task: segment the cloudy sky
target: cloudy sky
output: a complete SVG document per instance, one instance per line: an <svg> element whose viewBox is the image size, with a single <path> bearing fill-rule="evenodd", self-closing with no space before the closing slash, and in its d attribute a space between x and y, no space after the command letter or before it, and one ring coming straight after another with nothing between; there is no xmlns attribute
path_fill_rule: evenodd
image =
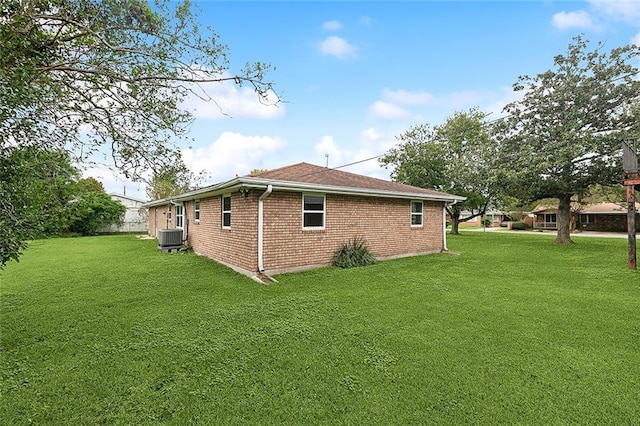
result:
<svg viewBox="0 0 640 426"><path fill-rule="evenodd" d="M192 146L183 150L184 162L195 172L206 171L208 183L215 183L249 173L253 168L271 169L304 161L320 165L336 167L381 155L396 144L396 137L410 126L422 123L439 124L454 112L476 107L498 118L505 104L517 98L511 88L520 75L534 75L552 68L554 55L565 53L573 37L582 34L594 44L604 42L606 51L631 43L640 43L640 0L545 1L392 1L295 2L277 1L245 2L195 1L202 10L201 22L212 27L228 47L233 72L254 61L268 62L277 69L269 74L284 102L276 107L261 106L252 90L228 85L216 85L206 88L218 105L193 99L183 105L197 117L191 129ZM123 193L145 199L144 185L125 181L104 169L92 169L85 173L102 181L107 192ZM358 163L343 170L387 179L389 174L375 159Z"/></svg>

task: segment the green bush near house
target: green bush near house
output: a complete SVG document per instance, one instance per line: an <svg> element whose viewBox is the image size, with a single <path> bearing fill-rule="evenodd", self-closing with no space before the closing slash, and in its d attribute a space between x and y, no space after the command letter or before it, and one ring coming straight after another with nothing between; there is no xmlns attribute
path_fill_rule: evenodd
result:
<svg viewBox="0 0 640 426"><path fill-rule="evenodd" d="M369 265L375 263L375 258L371 254L363 237L356 237L348 242L343 244L339 249L334 252L332 263L335 266L343 268L349 268Z"/></svg>
<svg viewBox="0 0 640 426"><path fill-rule="evenodd" d="M529 225L527 223L523 222L514 222L512 225L512 229L515 230L524 230L529 229Z"/></svg>

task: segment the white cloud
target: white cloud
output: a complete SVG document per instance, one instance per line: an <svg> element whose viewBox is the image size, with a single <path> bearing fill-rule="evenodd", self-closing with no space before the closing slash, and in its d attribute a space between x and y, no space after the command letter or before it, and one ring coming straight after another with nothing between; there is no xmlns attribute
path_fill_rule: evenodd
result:
<svg viewBox="0 0 640 426"><path fill-rule="evenodd" d="M379 100L374 103L370 108L370 114L375 118L389 120L408 118L409 114L406 110L399 106L391 103Z"/></svg>
<svg viewBox="0 0 640 426"><path fill-rule="evenodd" d="M503 110L506 105L513 102L521 101L525 95L525 91L515 91L510 87L503 87L499 93L494 94L494 95L489 103L483 106L482 111L490 114L486 120L494 120L508 115Z"/></svg>
<svg viewBox="0 0 640 426"><path fill-rule="evenodd" d="M323 136L320 142L316 144L314 148L317 154L320 154L326 157L328 155L328 160L331 166L341 165L344 159L349 156L349 153L340 149L335 142L332 136Z"/></svg>
<svg viewBox="0 0 640 426"><path fill-rule="evenodd" d="M393 90L384 88L382 92L382 98L387 101L402 105L422 105L431 103L435 101L435 96L425 91L415 91L413 92L402 89L398 90Z"/></svg>
<svg viewBox="0 0 640 426"><path fill-rule="evenodd" d="M581 11L565 12L564 11L554 14L552 18L552 25L561 30L576 28L590 29L596 27L591 15L587 11L579 10Z"/></svg>
<svg viewBox="0 0 640 426"><path fill-rule="evenodd" d="M322 24L323 29L329 31L336 31L341 30L343 26L339 21L335 20L330 20L332 21L327 21Z"/></svg>
<svg viewBox="0 0 640 426"><path fill-rule="evenodd" d="M640 24L640 1L622 0L624 1L600 0L590 0L589 3L592 7L595 13L603 15L608 18L615 20L621 21L636 25Z"/></svg>
<svg viewBox="0 0 640 426"><path fill-rule="evenodd" d="M388 180L389 178L389 171L381 168L379 163L375 157L387 151L394 144L390 144L385 139L381 137L377 130L370 128L364 130L361 134L363 137L354 149L343 148L336 142L332 136L327 135L323 136L320 142L314 146L317 154L324 155L329 154L328 163L330 168L340 167L341 170L345 171ZM346 167L341 166L352 163L357 163Z"/></svg>
<svg viewBox="0 0 640 426"><path fill-rule="evenodd" d="M216 83L205 83L193 89L197 94L192 94L180 107L191 112L195 118L210 119L220 119L229 117L251 119L261 119L265 120L281 118L286 114L286 107L282 104L274 105L278 97L272 92L268 92L268 98L266 102L260 100L256 92L251 87L238 87L231 81Z"/></svg>
<svg viewBox="0 0 640 426"><path fill-rule="evenodd" d="M361 137L365 140L370 141L374 141L379 140L381 136L377 129L373 128L367 128L361 132Z"/></svg>
<svg viewBox="0 0 640 426"><path fill-rule="evenodd" d="M631 43L636 44L634 45L640 46L640 32L634 36L631 40Z"/></svg>
<svg viewBox="0 0 640 426"><path fill-rule="evenodd" d="M236 175L245 175L257 168L265 168L266 157L280 150L287 144L277 137L259 136L249 136L231 132L224 132L210 146L182 150L182 158L189 169L195 172L206 171L208 178L211 182L221 182L232 178Z"/></svg>
<svg viewBox="0 0 640 426"><path fill-rule="evenodd" d="M104 166L95 166L82 171L83 178L92 177L102 183L106 193L113 193L124 194L142 200L147 200L146 189L146 184L141 182L132 182L126 178L120 173Z"/></svg>
<svg viewBox="0 0 640 426"><path fill-rule="evenodd" d="M326 55L330 55L335 57L339 59L346 59L350 58L355 57L356 53L356 48L350 44L344 39L336 36L329 36L323 41L319 44L319 49L322 54Z"/></svg>

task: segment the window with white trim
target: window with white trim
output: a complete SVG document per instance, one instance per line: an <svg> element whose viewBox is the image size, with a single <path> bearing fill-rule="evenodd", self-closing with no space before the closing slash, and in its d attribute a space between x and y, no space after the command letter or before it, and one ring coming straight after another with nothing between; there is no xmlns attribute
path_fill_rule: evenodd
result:
<svg viewBox="0 0 640 426"><path fill-rule="evenodd" d="M423 201L411 201L411 226L418 227L423 226Z"/></svg>
<svg viewBox="0 0 640 426"><path fill-rule="evenodd" d="M231 194L222 196L222 228L229 229L231 228Z"/></svg>
<svg viewBox="0 0 640 426"><path fill-rule="evenodd" d="M199 221L200 219L200 200L195 200L194 203L194 219L195 221Z"/></svg>
<svg viewBox="0 0 640 426"><path fill-rule="evenodd" d="M303 194L303 209L302 213L303 217L303 229L324 229L325 225L325 195L309 194Z"/></svg>
<svg viewBox="0 0 640 426"><path fill-rule="evenodd" d="M176 205L175 208L175 223L177 228L183 228L183 206L181 205Z"/></svg>

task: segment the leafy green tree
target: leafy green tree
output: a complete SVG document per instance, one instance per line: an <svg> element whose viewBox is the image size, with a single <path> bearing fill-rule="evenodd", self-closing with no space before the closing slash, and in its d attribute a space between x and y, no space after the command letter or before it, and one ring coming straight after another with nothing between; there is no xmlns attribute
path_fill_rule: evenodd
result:
<svg viewBox="0 0 640 426"><path fill-rule="evenodd" d="M35 147L0 147L0 269L11 259L18 260L20 251L26 248L26 240L43 236L61 234L67 227L66 205L71 196L72 185L79 176L78 172L70 163L68 154L64 152L42 150Z"/></svg>
<svg viewBox="0 0 640 426"><path fill-rule="evenodd" d="M451 234L457 234L459 223L485 214L488 206L495 202L499 192L496 184L495 165L497 146L491 135L491 129L486 122L487 115L477 109L472 109L466 112L456 112L441 125L432 128L427 124L414 126L398 137L400 143L385 154L380 160L383 166L392 168L391 176L395 181L421 187L430 188L467 197L464 202L448 205L446 209L452 221ZM463 218L462 211L471 212Z"/></svg>
<svg viewBox="0 0 640 426"><path fill-rule="evenodd" d="M515 90L525 92L522 100L508 105L505 110L509 115L502 125L503 142L502 149L504 162L509 165L505 170L504 182L512 195L526 202L543 198L557 198L559 202L557 243L570 243L571 201L573 196L582 197L593 184L612 185L619 184L622 178L621 145L623 138L638 132L640 96L640 81L637 77L639 69L634 65L640 55L640 46L631 45L611 50L608 54L602 51L603 45L592 51L588 51L588 42L577 36L565 55L557 55L554 59L555 68L533 77L521 76L514 86Z"/></svg>
<svg viewBox="0 0 640 426"><path fill-rule="evenodd" d="M273 67L263 62L248 63L239 72L231 71L227 48L213 30L199 26L196 10L189 1L158 0L152 4L144 0L1 0L0 5L0 142L0 161L4 164L11 163L12 147L34 147L47 152L67 151L74 163L86 163L102 156L129 178L140 181L149 170L159 172L179 154L179 146L185 142L192 115L180 108L184 101L193 96L216 103L205 91L205 84L226 82L252 88L262 103L278 103L279 99L266 75ZM12 232L7 246L3 248L2 265L8 259L16 259L26 239L39 232L39 228L28 228L42 222L39 214L36 221L21 213L23 200L15 195L21 192L20 181L10 180L2 183L1 216L18 227Z"/></svg>
<svg viewBox="0 0 640 426"><path fill-rule="evenodd" d="M183 193L196 188L202 180L203 172L196 174L187 168L181 159L180 157L172 163L164 166L161 170L154 172L149 182L147 183L146 192L149 199L154 200L165 198L174 195Z"/></svg>
<svg viewBox="0 0 640 426"><path fill-rule="evenodd" d="M174 157L177 150L175 141L185 137L192 118L189 112L180 109L181 103L190 95L213 101L202 88L202 84L228 82L252 87L263 102L278 102L265 75L272 67L260 62L248 64L236 75L230 73L226 47L212 29L199 27L194 8L188 0L180 2L158 0L152 6L144 0L3 0L0 10L0 86L0 141L24 146L34 145L51 150L67 149L83 160L105 148L110 152L114 163L127 177L138 179L141 173L158 168Z"/></svg>
<svg viewBox="0 0 640 426"><path fill-rule="evenodd" d="M87 178L80 180L74 184L73 197L69 202L66 211L68 218L68 232L77 233L84 235L94 235L101 229L113 224L120 224L127 208L121 203L113 199L105 192L101 183L92 178Z"/></svg>

